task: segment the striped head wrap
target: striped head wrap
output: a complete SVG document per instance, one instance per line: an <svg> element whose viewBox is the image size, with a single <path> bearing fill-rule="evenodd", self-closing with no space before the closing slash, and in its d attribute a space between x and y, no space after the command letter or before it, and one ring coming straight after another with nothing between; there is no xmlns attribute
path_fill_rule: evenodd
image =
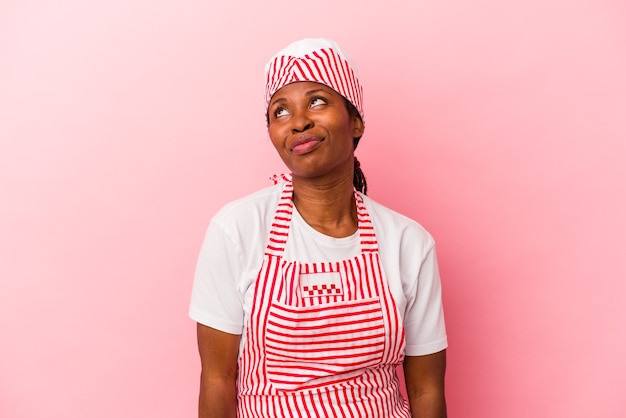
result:
<svg viewBox="0 0 626 418"><path fill-rule="evenodd" d="M357 68L349 58L334 41L321 38L307 38L290 44L271 58L265 68L266 79L265 96L265 111L267 111L271 98L279 89L293 82L308 81L319 83L330 87L354 105L363 121L362 89L358 76Z"/></svg>

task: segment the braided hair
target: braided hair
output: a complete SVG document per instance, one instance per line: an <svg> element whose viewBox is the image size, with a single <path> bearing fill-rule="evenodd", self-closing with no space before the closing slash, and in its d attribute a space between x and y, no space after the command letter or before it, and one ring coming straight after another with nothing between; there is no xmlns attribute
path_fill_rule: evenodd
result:
<svg viewBox="0 0 626 418"><path fill-rule="evenodd" d="M367 194L367 184L365 176L360 166L360 162L358 160L356 156L354 158L354 165L353 184L356 190L364 194ZM345 104L351 118L355 116L362 120L361 116L357 109L351 102L344 98ZM353 138L354 149L356 149L361 138L362 137Z"/></svg>

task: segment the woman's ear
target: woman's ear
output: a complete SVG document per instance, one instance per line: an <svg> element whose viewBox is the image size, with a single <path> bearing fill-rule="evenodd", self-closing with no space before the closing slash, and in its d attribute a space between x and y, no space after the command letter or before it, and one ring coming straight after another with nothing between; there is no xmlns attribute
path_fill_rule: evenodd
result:
<svg viewBox="0 0 626 418"><path fill-rule="evenodd" d="M354 125L352 137L355 138L359 138L363 135L364 131L364 126L363 122L360 117L361 116L355 115L353 116L354 120Z"/></svg>

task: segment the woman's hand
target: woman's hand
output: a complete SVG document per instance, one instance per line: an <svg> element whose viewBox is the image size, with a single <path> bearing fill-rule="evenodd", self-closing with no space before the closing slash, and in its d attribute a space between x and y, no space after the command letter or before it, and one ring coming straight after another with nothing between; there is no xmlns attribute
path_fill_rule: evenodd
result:
<svg viewBox="0 0 626 418"><path fill-rule="evenodd" d="M447 418L444 384L444 380L446 364L446 349L437 353L421 356L406 356L404 362L404 372L408 396L413 418Z"/></svg>
<svg viewBox="0 0 626 418"><path fill-rule="evenodd" d="M228 334L203 325L198 323L197 328L198 347L200 355L202 368L199 401L199 418L235 418L237 402L236 384L237 374L237 364L240 335Z"/></svg>

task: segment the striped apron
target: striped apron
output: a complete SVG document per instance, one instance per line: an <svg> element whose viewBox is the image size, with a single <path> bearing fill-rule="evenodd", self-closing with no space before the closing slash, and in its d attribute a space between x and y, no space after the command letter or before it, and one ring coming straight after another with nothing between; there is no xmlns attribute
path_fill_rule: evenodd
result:
<svg viewBox="0 0 626 418"><path fill-rule="evenodd" d="M256 281L251 313L245 329L239 358L238 389L238 418L327 417L411 417L408 404L401 395L395 367L403 361L405 341L401 319L383 273L374 229L361 197L355 192L361 248L361 254L345 261L306 263L286 260L282 258L289 231L293 209L293 185L286 181L275 214L262 266Z"/></svg>

